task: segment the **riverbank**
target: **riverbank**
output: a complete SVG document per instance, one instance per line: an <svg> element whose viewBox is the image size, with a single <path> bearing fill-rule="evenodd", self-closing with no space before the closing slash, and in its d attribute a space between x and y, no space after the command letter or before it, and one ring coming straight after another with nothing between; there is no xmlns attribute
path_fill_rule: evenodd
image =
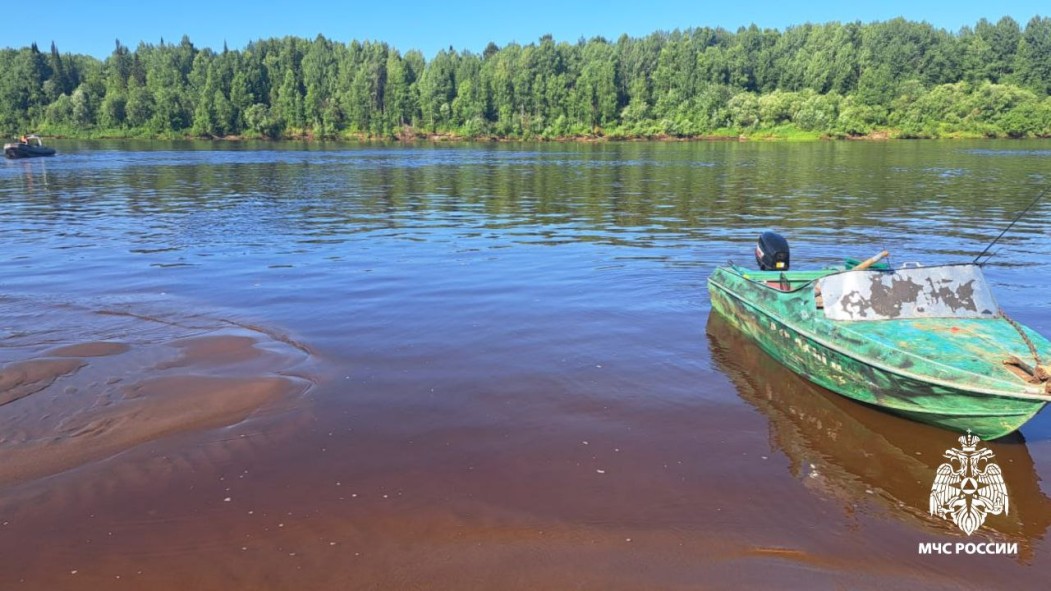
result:
<svg viewBox="0 0 1051 591"><path fill-rule="evenodd" d="M449 131L432 132L407 126L397 133L383 134L352 132L324 135L305 130L296 130L274 137L258 134L233 134L224 136L169 133L148 133L129 130L42 130L37 134L46 139L109 140L209 140L229 142L246 141L299 141L414 142L517 142L528 141L562 143L633 142L737 142L750 141L773 142L850 141L873 141L935 139L1048 139L1044 136L1024 138L1001 134L949 129L922 133L894 128L882 128L863 134L838 134L804 130L792 125L784 125L775 127L758 129L718 129L709 133L681 135L663 133L631 134L618 130L600 130L589 134L551 135L536 134L514 135L479 134L473 135Z"/></svg>

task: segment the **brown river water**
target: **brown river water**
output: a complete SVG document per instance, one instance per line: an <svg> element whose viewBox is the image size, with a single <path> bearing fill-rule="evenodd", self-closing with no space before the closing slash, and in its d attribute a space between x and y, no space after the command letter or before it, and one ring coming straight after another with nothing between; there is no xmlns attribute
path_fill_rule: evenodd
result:
<svg viewBox="0 0 1051 591"><path fill-rule="evenodd" d="M704 279L727 259L750 264L755 236L772 228L790 239L794 267L822 266L888 249L894 263L969 261L1035 197L1051 164L1047 142L937 142L414 145L57 142L57 157L0 164L0 590L569 589L1044 589L1051 574L1051 411L1044 411L1015 435L988 444L1004 473L1011 506L970 536L927 511L934 473L957 436L844 400L787 372L711 312ZM1003 238L985 271L1001 304L1015 319L1051 337L1051 204L1040 202ZM920 543L1017 543L1010 555L921 555Z"/></svg>

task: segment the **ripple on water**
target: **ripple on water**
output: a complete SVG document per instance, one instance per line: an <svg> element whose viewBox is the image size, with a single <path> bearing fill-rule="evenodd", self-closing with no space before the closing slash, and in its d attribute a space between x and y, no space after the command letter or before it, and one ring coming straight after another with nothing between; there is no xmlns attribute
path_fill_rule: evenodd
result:
<svg viewBox="0 0 1051 591"><path fill-rule="evenodd" d="M305 370L311 356L308 349L284 335L218 317L180 315L152 309L145 311L126 306L32 301L11 297L0 300L0 312L8 321L8 337L0 351L0 360L13 359L0 367L0 451L5 459L0 465L0 483L8 485L54 474L125 451L135 446L185 432L224 426L246 420L262 408L305 393L313 382Z"/></svg>

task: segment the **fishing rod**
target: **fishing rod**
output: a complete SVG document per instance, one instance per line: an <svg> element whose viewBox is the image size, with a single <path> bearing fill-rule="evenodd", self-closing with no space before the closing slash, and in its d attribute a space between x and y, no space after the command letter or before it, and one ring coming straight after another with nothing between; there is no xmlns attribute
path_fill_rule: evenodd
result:
<svg viewBox="0 0 1051 591"><path fill-rule="evenodd" d="M983 265L985 262L979 263L980 259L985 256L988 252L1015 224L1020 219L1047 193L1048 189L1045 187L1027 207L1019 214L1015 218L979 255L975 257L973 264ZM996 254L996 252L988 255L987 260Z"/></svg>

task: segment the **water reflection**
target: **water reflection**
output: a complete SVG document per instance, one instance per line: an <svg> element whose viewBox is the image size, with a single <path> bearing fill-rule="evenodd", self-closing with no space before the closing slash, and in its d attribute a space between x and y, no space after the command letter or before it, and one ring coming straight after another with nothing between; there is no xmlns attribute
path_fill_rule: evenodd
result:
<svg viewBox="0 0 1051 591"><path fill-rule="evenodd" d="M787 456L791 473L815 493L837 500L848 514L875 500L887 513L926 531L945 535L964 536L951 522L931 517L927 511L929 495L937 467L944 462L943 451L956 445L956 434L901 418L849 400L807 382L773 360L719 314L710 314L707 327L714 363L734 381L742 398L769 418L769 443ZM995 461L1004 471L1010 497L1010 514L989 517L976 535L1019 543L1020 559L1031 559L1037 541L1042 539L1051 521L1051 500L1041 491L1035 466L1021 433L985 444L995 453Z"/></svg>
<svg viewBox="0 0 1051 591"><path fill-rule="evenodd" d="M35 192L48 189L48 180L47 159L43 158L37 158L35 159L21 159L10 164L20 168L21 176L21 192L25 195L31 195Z"/></svg>
<svg viewBox="0 0 1051 591"><path fill-rule="evenodd" d="M649 145L617 144L548 147L505 145L442 147L361 147L277 145L280 149L195 150L196 144L165 146L173 149L138 152L87 152L71 147L52 163L61 173L41 192L40 171L30 192L93 197L87 212L102 206L113 217L176 216L253 209L275 222L264 228L236 228L249 235L314 236L343 239L362 231L393 227L425 230L432 226L485 229L542 228L556 235L556 241L582 241L639 246L683 245L685 241L745 241L756 227L776 227L814 242L821 257L845 241L907 245L924 236L923 248L935 256L956 257L977 250L1032 197L1031 161L990 158L980 153L925 144L916 146L818 144L799 146L732 144ZM1006 240L1025 243L1042 235L1051 208L1037 208ZM6 192L4 172L0 169L0 194Z"/></svg>

